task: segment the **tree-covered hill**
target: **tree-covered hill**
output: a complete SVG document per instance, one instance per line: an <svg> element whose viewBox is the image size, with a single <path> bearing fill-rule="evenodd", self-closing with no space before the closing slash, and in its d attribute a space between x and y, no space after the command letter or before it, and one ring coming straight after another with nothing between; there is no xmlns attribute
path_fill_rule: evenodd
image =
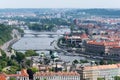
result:
<svg viewBox="0 0 120 80"><path fill-rule="evenodd" d="M7 26L7 25L0 24L0 45L1 45L11 39L12 39L12 38L11 34L12 30L11 26Z"/></svg>

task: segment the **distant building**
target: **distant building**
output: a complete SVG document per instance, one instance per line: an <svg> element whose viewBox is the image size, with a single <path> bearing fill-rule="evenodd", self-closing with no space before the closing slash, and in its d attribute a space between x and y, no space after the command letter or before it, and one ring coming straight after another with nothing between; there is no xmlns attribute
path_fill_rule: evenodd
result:
<svg viewBox="0 0 120 80"><path fill-rule="evenodd" d="M17 74L12 74L6 75L5 74L6 78L5 80L10 80L11 77L12 79L12 77L16 79L17 80L29 80L29 76L27 72L28 71L24 69L22 70ZM1 78L0 80L2 80Z"/></svg>
<svg viewBox="0 0 120 80"><path fill-rule="evenodd" d="M75 34L71 36L65 36L66 42L68 44L75 44L73 45L80 47L78 46L82 46L83 41L88 40L89 39L87 34L83 33L85 34Z"/></svg>
<svg viewBox="0 0 120 80"><path fill-rule="evenodd" d="M80 74L81 80L97 80L99 78L103 78L105 80L114 80L115 75L116 76L120 76L120 64L113 64L111 65L106 65L92 66L80 67L78 70L78 71Z"/></svg>
<svg viewBox="0 0 120 80"><path fill-rule="evenodd" d="M88 41L85 46L85 48L86 52L95 53L96 54L100 54L105 53L105 55L109 55L110 48L115 47L113 46L118 46L119 45L119 41Z"/></svg>
<svg viewBox="0 0 120 80"><path fill-rule="evenodd" d="M114 46L116 47L112 47L109 52L111 54L109 55L116 56L120 56L120 46Z"/></svg>
<svg viewBox="0 0 120 80"><path fill-rule="evenodd" d="M76 72L56 72L58 73L52 72L39 72L41 73L37 72L39 73L34 74L34 79L33 80L39 79L40 80L45 80L43 79L50 80L80 80L80 74L79 74Z"/></svg>

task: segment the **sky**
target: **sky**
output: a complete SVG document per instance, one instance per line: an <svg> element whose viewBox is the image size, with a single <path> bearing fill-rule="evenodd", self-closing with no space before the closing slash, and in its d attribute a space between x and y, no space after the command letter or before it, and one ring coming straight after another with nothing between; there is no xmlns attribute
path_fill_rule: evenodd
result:
<svg viewBox="0 0 120 80"><path fill-rule="evenodd" d="M120 0L1 0L0 3L0 8L120 8Z"/></svg>

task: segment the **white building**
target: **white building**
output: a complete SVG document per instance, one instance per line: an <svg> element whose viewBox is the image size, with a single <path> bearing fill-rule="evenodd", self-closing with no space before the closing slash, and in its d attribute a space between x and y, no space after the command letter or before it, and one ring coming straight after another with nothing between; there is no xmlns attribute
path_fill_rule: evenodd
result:
<svg viewBox="0 0 120 80"><path fill-rule="evenodd" d="M34 75L34 79L32 80L38 80L36 79L41 80L45 80L43 79L50 80L80 80L80 74L79 74L76 72L56 72L58 73L52 72L39 72L35 74Z"/></svg>

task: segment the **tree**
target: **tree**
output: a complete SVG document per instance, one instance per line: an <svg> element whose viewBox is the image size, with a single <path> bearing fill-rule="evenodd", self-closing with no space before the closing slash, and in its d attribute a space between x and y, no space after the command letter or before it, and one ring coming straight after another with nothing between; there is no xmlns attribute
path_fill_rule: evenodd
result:
<svg viewBox="0 0 120 80"><path fill-rule="evenodd" d="M38 54L33 50L27 50L25 53L26 58L27 57L34 56L38 56Z"/></svg>
<svg viewBox="0 0 120 80"><path fill-rule="evenodd" d="M79 63L78 60L74 60L73 62L74 64L78 64Z"/></svg>
<svg viewBox="0 0 120 80"><path fill-rule="evenodd" d="M80 63L88 63L88 61L86 60L80 60Z"/></svg>
<svg viewBox="0 0 120 80"><path fill-rule="evenodd" d="M16 80L16 78L12 77L8 80Z"/></svg>
<svg viewBox="0 0 120 80"><path fill-rule="evenodd" d="M16 59L20 64L21 61L25 59L25 55L24 54L20 52L16 52Z"/></svg>
<svg viewBox="0 0 120 80"><path fill-rule="evenodd" d="M5 52L4 51L0 49L2 56L2 58L6 58L7 57Z"/></svg>
<svg viewBox="0 0 120 80"><path fill-rule="evenodd" d="M97 80L106 80L103 78L97 78Z"/></svg>
<svg viewBox="0 0 120 80"><path fill-rule="evenodd" d="M9 59L7 63L9 63L6 65L11 66L18 66L19 65L17 61Z"/></svg>
<svg viewBox="0 0 120 80"><path fill-rule="evenodd" d="M17 57L15 55L11 55L11 59L15 59Z"/></svg>
<svg viewBox="0 0 120 80"><path fill-rule="evenodd" d="M31 60L26 60L26 64L27 66L31 66Z"/></svg>
<svg viewBox="0 0 120 80"><path fill-rule="evenodd" d="M7 66L7 62L6 61L2 61L0 64L1 66L2 64L2 68L6 67Z"/></svg>
<svg viewBox="0 0 120 80"><path fill-rule="evenodd" d="M115 75L114 80L120 80L120 76L116 76Z"/></svg>
<svg viewBox="0 0 120 80"><path fill-rule="evenodd" d="M9 69L5 71L4 72L8 74L16 74L16 72L17 72L19 68L16 66L11 66L10 69Z"/></svg>
<svg viewBox="0 0 120 80"><path fill-rule="evenodd" d="M104 65L105 63L103 59L101 60L100 61L100 65Z"/></svg>
<svg viewBox="0 0 120 80"><path fill-rule="evenodd" d="M47 80L45 77L43 80Z"/></svg>
<svg viewBox="0 0 120 80"><path fill-rule="evenodd" d="M39 71L37 68L33 67L31 69L33 73L35 73Z"/></svg>

